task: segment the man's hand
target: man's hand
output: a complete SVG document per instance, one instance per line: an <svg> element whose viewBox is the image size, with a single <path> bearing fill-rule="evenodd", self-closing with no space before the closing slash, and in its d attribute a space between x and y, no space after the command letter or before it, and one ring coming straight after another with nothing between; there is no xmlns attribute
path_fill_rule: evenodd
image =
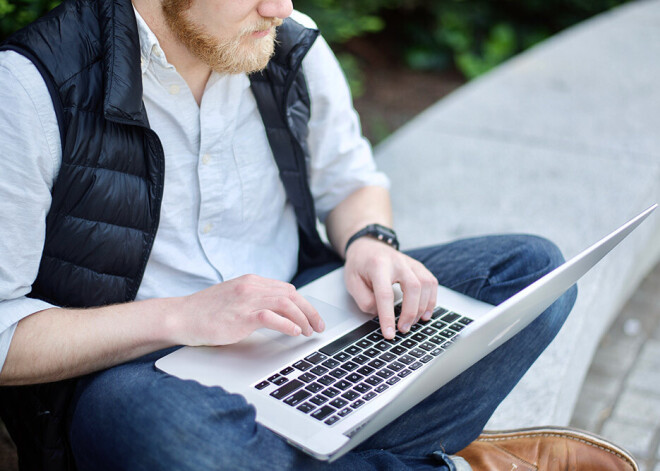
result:
<svg viewBox="0 0 660 471"><path fill-rule="evenodd" d="M345 255L345 280L347 288L361 310L378 315L383 335L389 339L395 337L395 322L393 308L394 297L392 287L393 283L399 283L403 293L403 302L398 328L402 333L408 332L413 324L422 319L427 321L431 317L436 301L438 281L421 263L377 240L363 236L352 243Z"/></svg>
<svg viewBox="0 0 660 471"><path fill-rule="evenodd" d="M180 343L187 345L219 345L235 343L247 337L255 330L265 327L291 336L304 335L309 336L315 332L322 332L325 326L318 312L291 284L254 275L246 275L218 284L184 298L182 339Z"/></svg>

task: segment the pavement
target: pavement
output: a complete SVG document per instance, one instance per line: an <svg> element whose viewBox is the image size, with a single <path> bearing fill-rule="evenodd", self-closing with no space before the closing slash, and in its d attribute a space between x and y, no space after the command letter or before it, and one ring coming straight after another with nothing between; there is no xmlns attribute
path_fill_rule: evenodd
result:
<svg viewBox="0 0 660 471"><path fill-rule="evenodd" d="M570 424L571 426L596 433L625 448L635 456L639 463L641 471L660 471L660 263L642 283L620 312L611 327L602 339L594 356L583 385Z"/></svg>

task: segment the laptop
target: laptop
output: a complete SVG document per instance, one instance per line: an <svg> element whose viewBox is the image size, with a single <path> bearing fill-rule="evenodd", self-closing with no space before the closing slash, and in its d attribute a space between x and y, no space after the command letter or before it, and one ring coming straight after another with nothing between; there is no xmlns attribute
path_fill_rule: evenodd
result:
<svg viewBox="0 0 660 471"><path fill-rule="evenodd" d="M263 328L237 344L217 347L184 347L158 360L155 367L169 374L210 386L219 386L230 392L243 395L256 409L257 421L283 437L291 444L319 460L334 461L411 408L512 337L530 323L656 209L655 204L595 244L498 306L489 305L442 287L438 289L437 306L430 321L417 323L406 336L398 333L394 340L385 340L380 333L378 319L360 311L345 290L342 269L338 269L300 289L301 293L313 304L326 322L325 332L308 337L291 337ZM398 290L395 312L399 311L401 294Z"/></svg>

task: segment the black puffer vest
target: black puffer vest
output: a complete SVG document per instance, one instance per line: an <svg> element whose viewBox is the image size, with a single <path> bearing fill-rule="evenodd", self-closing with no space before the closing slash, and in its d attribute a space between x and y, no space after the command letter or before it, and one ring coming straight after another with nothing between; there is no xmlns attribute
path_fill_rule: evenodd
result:
<svg viewBox="0 0 660 471"><path fill-rule="evenodd" d="M165 167L163 148L158 137L150 128L142 99L139 40L132 4L127 0L67 0L48 15L10 37L0 49L16 51L30 59L39 69L50 91L59 124L62 146L62 165L52 192L52 205L46 220L46 240L39 271L30 296L61 306L88 307L131 301L137 293L158 226ZM300 233L299 269L338 259L322 242L316 230L316 216L308 182L306 163L308 156L306 141L310 104L301 64L318 33L287 19L279 29L277 50L266 71L250 76L251 84L287 194L295 209ZM0 413L18 447L21 469L74 469L66 437L66 412L76 380L14 388L0 388Z"/></svg>

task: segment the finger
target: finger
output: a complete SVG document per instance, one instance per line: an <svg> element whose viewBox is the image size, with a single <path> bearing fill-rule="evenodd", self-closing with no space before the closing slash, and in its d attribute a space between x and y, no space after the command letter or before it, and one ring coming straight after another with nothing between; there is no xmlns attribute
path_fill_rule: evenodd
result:
<svg viewBox="0 0 660 471"><path fill-rule="evenodd" d="M399 319L399 330L403 333L409 332L410 328L419 318L420 314L419 309L422 286L421 282L411 269L408 269L404 276L399 278L399 282L403 295L401 315Z"/></svg>
<svg viewBox="0 0 660 471"><path fill-rule="evenodd" d="M263 307L274 312L279 315L288 319L300 327L304 336L310 336L313 334L314 330L307 317L302 311L299 306L292 301L288 296L284 295L268 296L264 299L265 303Z"/></svg>
<svg viewBox="0 0 660 471"><path fill-rule="evenodd" d="M345 280L347 290L352 296L360 310L364 312L376 315L377 313L377 309L375 297L372 290L364 281L360 276L350 276L346 275Z"/></svg>
<svg viewBox="0 0 660 471"><path fill-rule="evenodd" d="M419 305L419 311L420 319L426 321L430 320L433 310L435 307L437 296L437 289L438 283L436 278L422 265L420 264L413 267L413 269L421 283L422 288L421 289Z"/></svg>
<svg viewBox="0 0 660 471"><path fill-rule="evenodd" d="M254 319L255 324L260 328L264 327L273 330L277 331L290 336L296 336L300 335L302 331L300 327L290 320L268 309L262 309L255 312Z"/></svg>
<svg viewBox="0 0 660 471"><path fill-rule="evenodd" d="M394 295L392 287L392 282L390 278L381 275L378 275L372 280L373 292L375 299L381 330L385 338L390 339L394 338L395 334L394 303Z"/></svg>
<svg viewBox="0 0 660 471"><path fill-rule="evenodd" d="M292 284L294 291L291 299L305 316L312 327L316 332L322 332L325 328L325 324L320 314L317 310L306 298L296 291Z"/></svg>

